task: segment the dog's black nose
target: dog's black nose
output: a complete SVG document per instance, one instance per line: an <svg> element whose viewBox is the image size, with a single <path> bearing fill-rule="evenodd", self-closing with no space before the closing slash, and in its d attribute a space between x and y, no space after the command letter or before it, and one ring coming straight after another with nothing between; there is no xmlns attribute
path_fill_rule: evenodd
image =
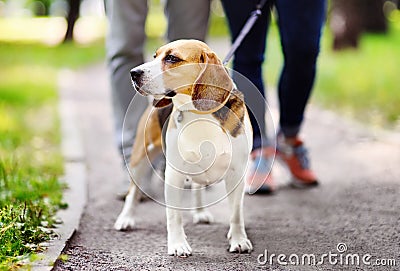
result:
<svg viewBox="0 0 400 271"><path fill-rule="evenodd" d="M131 76L132 80L132 81L137 82L138 82L138 81L142 75L143 75L144 71L139 69L134 69L130 71Z"/></svg>

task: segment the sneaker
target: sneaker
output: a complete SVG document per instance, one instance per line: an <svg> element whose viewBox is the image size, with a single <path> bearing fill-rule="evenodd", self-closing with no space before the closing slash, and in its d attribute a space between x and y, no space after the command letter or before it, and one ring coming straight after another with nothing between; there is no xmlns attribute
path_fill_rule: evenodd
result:
<svg viewBox="0 0 400 271"><path fill-rule="evenodd" d="M274 149L270 147L264 147L266 148L258 149L254 150L251 154L253 160L251 164L247 175L245 187L245 192L249 194L271 194L275 189L271 173L271 170L275 153Z"/></svg>
<svg viewBox="0 0 400 271"><path fill-rule="evenodd" d="M318 181L316 176L310 167L310 163L307 150L302 141L298 137L287 139L282 135L278 135L277 142L277 158L283 162L288 168L292 175L292 186L299 188L303 188L310 187L318 185Z"/></svg>

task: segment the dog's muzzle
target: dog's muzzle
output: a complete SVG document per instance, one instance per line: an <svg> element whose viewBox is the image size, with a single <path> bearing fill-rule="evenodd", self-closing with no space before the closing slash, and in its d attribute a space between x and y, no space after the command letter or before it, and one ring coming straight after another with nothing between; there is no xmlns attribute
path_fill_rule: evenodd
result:
<svg viewBox="0 0 400 271"><path fill-rule="evenodd" d="M139 82L141 78L144 73L144 71L140 69L132 69L130 72L132 81L137 83Z"/></svg>
<svg viewBox="0 0 400 271"><path fill-rule="evenodd" d="M143 95L147 95L147 93L145 93L141 90L144 71L140 69L132 69L130 72L132 83L136 91L137 91Z"/></svg>

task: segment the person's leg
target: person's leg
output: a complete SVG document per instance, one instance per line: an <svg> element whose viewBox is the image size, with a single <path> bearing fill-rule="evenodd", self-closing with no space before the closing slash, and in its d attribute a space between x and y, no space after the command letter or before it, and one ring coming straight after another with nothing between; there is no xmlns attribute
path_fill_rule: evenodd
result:
<svg viewBox="0 0 400 271"><path fill-rule="evenodd" d="M165 7L165 11L168 21L167 38L170 42L179 39L196 39L204 41L208 30L208 25L210 9L210 0L197 0L193 1L183 0L167 0Z"/></svg>
<svg viewBox="0 0 400 271"><path fill-rule="evenodd" d="M110 75L112 92L111 93L114 117L115 133L115 139L121 154L127 162L129 159L138 121L148 104L147 99L137 94L135 99L142 99L143 102L135 103L134 108L129 108L129 114L126 115L127 110L131 101L135 94L130 78L130 69L144 62L143 52L143 48L145 40L145 22L148 10L147 4L147 0L105 0L106 13L109 21L109 31L106 41L106 46L108 66ZM127 118L124 124L125 114Z"/></svg>
<svg viewBox="0 0 400 271"><path fill-rule="evenodd" d="M233 65L233 70L239 74L233 73L233 78L238 87L244 94L250 115L250 119L253 127L253 149L259 148L266 144L265 121L265 113L266 107L264 99L259 99L264 96L264 85L262 75L262 64L264 60L264 55L266 44L266 38L270 17L269 5L265 5L262 11L262 14L236 51L234 56ZM260 0L249 0L245 1L239 0L221 0L227 17L231 34L232 42L236 39L245 23ZM249 84L249 80L254 85Z"/></svg>
<svg viewBox="0 0 400 271"><path fill-rule="evenodd" d="M326 0L276 0L276 6L278 13L278 22L280 31L282 48L284 56L284 66L281 75L278 88L280 107L280 128L283 134L287 137L295 137L299 132L301 124L303 120L304 113L313 85L316 72L316 63L320 45L320 40L323 23L325 19Z"/></svg>
<svg viewBox="0 0 400 271"><path fill-rule="evenodd" d="M309 187L318 184L317 177L311 169L307 150L303 143L298 136L303 121L304 113L314 82L316 71L316 63L319 50L322 26L325 19L326 0L299 0L295 1L289 0L277 0L276 5L278 13L278 21L281 37L282 48L284 56L284 64L278 88L280 107L280 131L277 142L277 155L288 166L293 178L292 184L299 187Z"/></svg>
<svg viewBox="0 0 400 271"><path fill-rule="evenodd" d="M210 0L198 0L194 1L184 0L164 0L166 1L164 9L168 24L166 38L170 41L174 41L180 39L198 39L204 42L208 31L210 8Z"/></svg>
<svg viewBox="0 0 400 271"><path fill-rule="evenodd" d="M266 44L266 39L270 17L270 8L267 4L262 10L262 14L236 51L234 56L233 65L234 72L233 78L239 89L244 93L246 104L249 110L249 115L253 130L253 142L252 161L247 175L246 182L245 191L250 194L257 193L269 193L273 191L274 187L270 172L272 167L274 151L267 141L265 129L265 118L266 104L264 96L264 86L262 74L262 66L264 59L264 55ZM224 8L228 21L232 39L232 43L236 39L251 13L259 2L259 0L222 0Z"/></svg>

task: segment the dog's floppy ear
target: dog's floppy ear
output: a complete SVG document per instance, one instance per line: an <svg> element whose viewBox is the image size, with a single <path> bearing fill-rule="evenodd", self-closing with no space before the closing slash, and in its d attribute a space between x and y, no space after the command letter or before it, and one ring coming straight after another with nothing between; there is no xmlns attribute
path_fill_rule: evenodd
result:
<svg viewBox="0 0 400 271"><path fill-rule="evenodd" d="M194 83L192 89L192 100L193 104L196 109L205 113L210 112L214 112L221 108L225 104L229 97L231 91L233 87L233 83L225 68L213 51L208 53L204 52L201 57L204 62L204 67L200 74Z"/></svg>
<svg viewBox="0 0 400 271"><path fill-rule="evenodd" d="M153 105L154 107L159 108L165 107L171 104L172 102L172 100L171 99L163 98L159 100L158 99L154 99L153 101Z"/></svg>

